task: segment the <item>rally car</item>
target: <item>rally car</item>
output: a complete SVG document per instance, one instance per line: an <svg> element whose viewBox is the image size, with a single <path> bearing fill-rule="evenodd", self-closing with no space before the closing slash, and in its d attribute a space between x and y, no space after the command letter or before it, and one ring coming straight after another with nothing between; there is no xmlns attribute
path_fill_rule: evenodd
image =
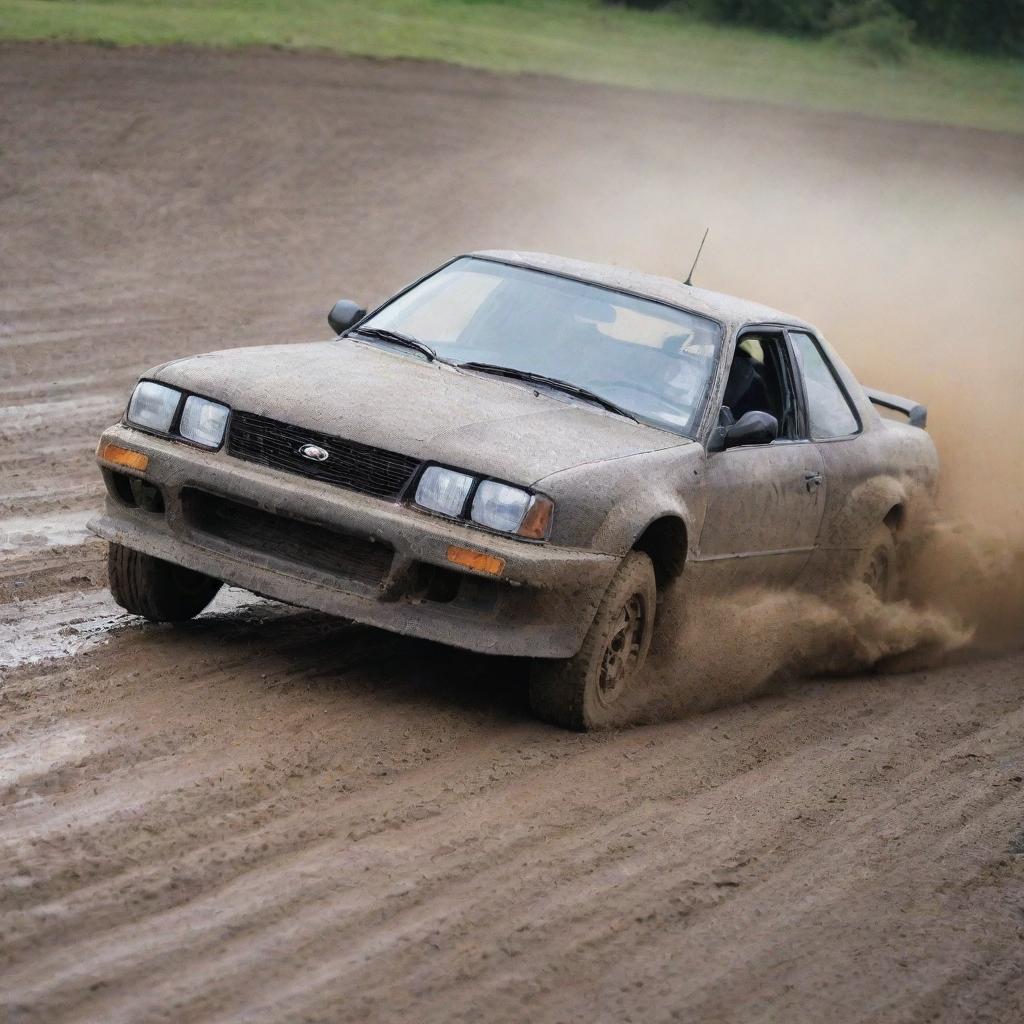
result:
<svg viewBox="0 0 1024 1024"><path fill-rule="evenodd" d="M370 313L349 299L336 303L327 319L337 336L329 340L232 349L166 362L141 376L120 422L103 432L97 455L107 489L106 509L89 527L109 543L109 587L123 608L156 621L181 621L200 613L224 582L276 599L390 630L481 652L529 659L531 706L548 721L580 730L610 724L646 661L661 597L669 587L684 588L686 599L751 583L821 589L858 579L887 601L897 588L895 551L912 502L934 490L938 463L921 404L862 388L813 325L770 308L651 275L536 253L488 251L459 256L400 291ZM905 419L881 418L876 405Z"/></svg>

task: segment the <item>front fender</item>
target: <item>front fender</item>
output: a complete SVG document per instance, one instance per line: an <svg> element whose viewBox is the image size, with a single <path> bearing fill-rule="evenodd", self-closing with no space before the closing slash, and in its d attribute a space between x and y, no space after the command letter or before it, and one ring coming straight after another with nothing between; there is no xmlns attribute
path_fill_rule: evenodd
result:
<svg viewBox="0 0 1024 1024"><path fill-rule="evenodd" d="M703 466L705 453L700 445L688 443L677 447L569 469L549 476L535 486L555 499L556 521L552 541L560 544L585 547L601 553L623 556L632 548L650 524L666 516L682 519L690 546L696 542L706 506Z"/></svg>

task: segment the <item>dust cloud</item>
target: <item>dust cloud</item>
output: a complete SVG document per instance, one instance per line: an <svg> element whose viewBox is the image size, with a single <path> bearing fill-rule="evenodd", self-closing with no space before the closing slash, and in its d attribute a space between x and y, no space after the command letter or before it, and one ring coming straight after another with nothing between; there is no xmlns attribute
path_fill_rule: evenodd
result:
<svg viewBox="0 0 1024 1024"><path fill-rule="evenodd" d="M793 312L818 325L864 384L911 397L929 406L929 428L942 461L938 508L928 508L903 538L904 600L883 605L865 588L854 585L823 601L797 592L746 591L688 608L684 595L669 595L636 717L656 717L746 698L784 675L907 669L1010 650L1024 639L1024 440L1020 401L1024 388L1024 323L1020 302L1024 253L1024 172L1005 136L812 116L770 133L757 117L737 123L734 111L723 105L721 123L694 122L663 112L638 116L629 129L586 146L570 134L559 142L558 166L546 180L564 183L538 198L546 216L520 243L681 278L685 275L705 225L711 233L695 276L696 283Z"/></svg>
<svg viewBox="0 0 1024 1024"><path fill-rule="evenodd" d="M751 588L691 605L681 593L671 595L659 615L659 641L651 653L641 686L636 689L632 706L623 709L627 720L646 721L701 711L750 698L791 677L851 674L869 669L908 670L930 666L969 646L974 636L973 628L957 616L928 606L914 607L908 602L884 605L866 585L854 583L825 600L795 590L779 591Z"/></svg>
<svg viewBox="0 0 1024 1024"><path fill-rule="evenodd" d="M901 556L902 599L884 603L865 585L854 581L823 598L795 590L743 589L730 595L691 602L682 587L669 592L659 611L658 633L642 681L631 704L623 709L623 721L650 721L691 713L747 699L795 676L849 675L868 670L890 673L911 671L1008 652L1021 646L1024 617L1024 548L1009 545L1001 532L935 518L909 527Z"/></svg>
<svg viewBox="0 0 1024 1024"><path fill-rule="evenodd" d="M1024 261L1024 171L1014 151L1004 153L1000 135L856 120L811 117L770 133L760 123L738 123L727 108L717 129L706 121L669 128L667 114L638 116L628 133L590 143L561 139L557 165L544 166L555 143L537 141L537 178L551 182L537 198L536 225L513 233L516 243L684 278L706 225L711 231L694 278L697 284L790 311L816 324L864 384L911 397L929 406L929 427L942 459L942 512L1024 536L1024 426L1020 401L1024 391L1024 316L1021 309Z"/></svg>

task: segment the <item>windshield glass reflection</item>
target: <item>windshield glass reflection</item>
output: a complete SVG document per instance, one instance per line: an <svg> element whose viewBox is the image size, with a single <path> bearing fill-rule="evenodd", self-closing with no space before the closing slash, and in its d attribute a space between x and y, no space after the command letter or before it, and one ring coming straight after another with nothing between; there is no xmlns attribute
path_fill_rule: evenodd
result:
<svg viewBox="0 0 1024 1024"><path fill-rule="evenodd" d="M539 271L468 257L455 261L389 304L361 326L399 332L427 344L442 358L458 363L483 362L541 374L584 387L650 424L688 435L693 432L714 367L721 336L721 326L706 318L667 305Z"/></svg>

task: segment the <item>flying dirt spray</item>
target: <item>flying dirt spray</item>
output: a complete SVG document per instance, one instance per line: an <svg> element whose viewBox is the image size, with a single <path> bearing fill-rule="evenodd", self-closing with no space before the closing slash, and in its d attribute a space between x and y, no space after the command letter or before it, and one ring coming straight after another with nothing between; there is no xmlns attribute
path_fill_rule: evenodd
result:
<svg viewBox="0 0 1024 1024"><path fill-rule="evenodd" d="M681 101L667 101L660 111L649 106L614 137L582 124L579 138L533 136L528 155L535 191L529 224L516 224L519 244L677 277L679 240L694 237L696 225L715 223L717 243L701 261L703 286L755 299L804 317L823 330L862 383L925 402L941 462L939 505L906 524L902 538L905 599L882 606L866 588L852 586L823 601L795 592L740 591L723 600L688 604L684 588L666 593L639 717L650 718L745 698L785 675L904 669L1006 651L1024 642L1024 433L1017 422L1024 385L1024 334L1019 309L1019 268L1024 265L1024 190L1014 145L996 136L979 139L978 153L964 152L962 134L937 128L863 121L855 133L825 116L773 117L770 137L756 114L723 107L712 131ZM955 280L945 272L952 252L959 253Z"/></svg>
<svg viewBox="0 0 1024 1024"><path fill-rule="evenodd" d="M906 582L902 601L883 603L865 584L849 583L824 599L794 590L743 589L693 605L682 586L670 589L659 611L659 630L634 704L623 712L626 720L649 721L746 699L791 676L842 675L868 670L887 672L911 671L947 662L999 654L1022 645L1021 623L1024 618L1024 548L1008 545L1005 536L934 517L926 523L907 525L900 573Z"/></svg>

